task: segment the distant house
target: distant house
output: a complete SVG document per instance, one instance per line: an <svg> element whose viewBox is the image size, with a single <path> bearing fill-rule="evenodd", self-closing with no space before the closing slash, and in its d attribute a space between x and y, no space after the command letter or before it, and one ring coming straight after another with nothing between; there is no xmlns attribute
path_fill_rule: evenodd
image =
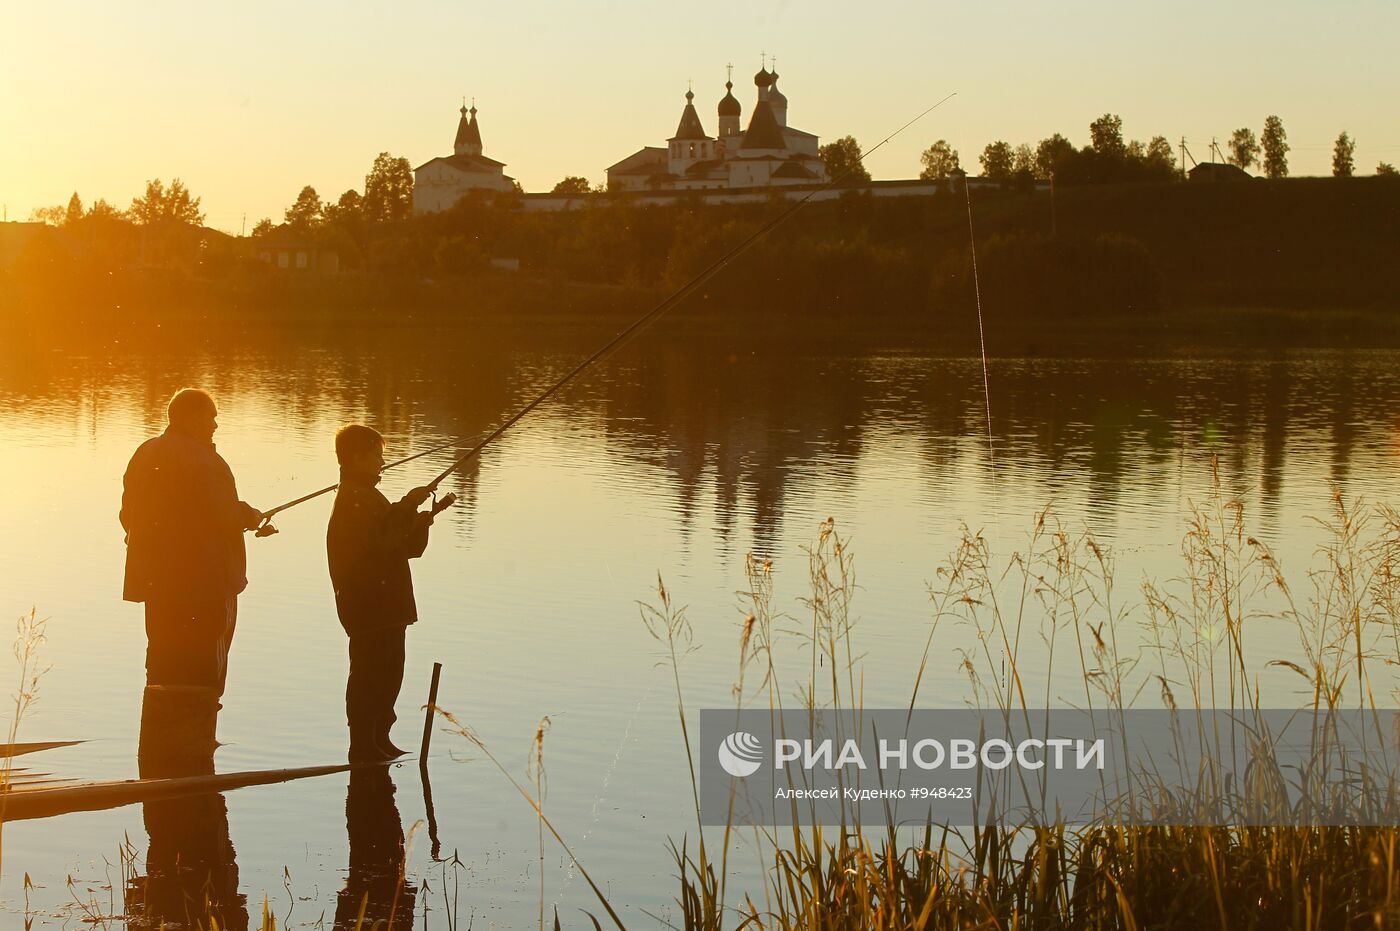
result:
<svg viewBox="0 0 1400 931"><path fill-rule="evenodd" d="M1199 163L1188 171L1189 181L1198 182L1247 181L1253 177L1237 166L1225 163L1216 163Z"/></svg>
<svg viewBox="0 0 1400 931"><path fill-rule="evenodd" d="M257 246L257 253L260 260L272 267L289 271L333 275L339 272L339 256L336 250L314 244L293 242L268 242L264 241Z"/></svg>
<svg viewBox="0 0 1400 931"><path fill-rule="evenodd" d="M668 186L673 179L669 169L667 149L659 146L647 146L637 152L607 168L606 173L610 189L627 190L650 190Z"/></svg>

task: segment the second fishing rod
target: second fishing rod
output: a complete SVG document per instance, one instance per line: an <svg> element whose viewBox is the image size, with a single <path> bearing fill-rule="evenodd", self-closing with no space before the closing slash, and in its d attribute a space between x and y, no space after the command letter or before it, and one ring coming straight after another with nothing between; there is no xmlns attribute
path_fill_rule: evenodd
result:
<svg viewBox="0 0 1400 931"><path fill-rule="evenodd" d="M751 233L630 324L481 439L471 448L441 471L425 487L434 494L440 484L464 465L480 455L490 444L593 366L609 356L662 315L700 288L767 234L784 223L821 193L839 186L863 166L865 159L957 94L950 93L909 120L876 144L860 154L846 171L815 188L766 221ZM277 532L270 523L271 516L335 490L336 485L330 485L263 512L263 518L257 530L258 537ZM386 470L457 445L453 442L440 445L386 465Z"/></svg>

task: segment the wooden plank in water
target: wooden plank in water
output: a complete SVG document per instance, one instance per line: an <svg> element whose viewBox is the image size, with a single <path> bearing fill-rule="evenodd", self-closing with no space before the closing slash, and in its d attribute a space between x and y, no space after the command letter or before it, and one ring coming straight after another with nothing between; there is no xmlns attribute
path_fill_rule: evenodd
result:
<svg viewBox="0 0 1400 931"><path fill-rule="evenodd" d="M73 784L79 782L77 778L67 777L59 777L44 773L13 779L10 784L12 790L40 785L49 785L61 783Z"/></svg>
<svg viewBox="0 0 1400 931"><path fill-rule="evenodd" d="M166 778L141 779L45 788L16 788L0 797L0 819L6 822L44 818L75 812L103 810L141 802L195 794L226 791L248 786L278 783L348 771L349 764Z"/></svg>
<svg viewBox="0 0 1400 931"><path fill-rule="evenodd" d="M0 744L0 758L9 758L50 749L76 745L86 742L79 740L71 740L69 741L54 741L6 744Z"/></svg>

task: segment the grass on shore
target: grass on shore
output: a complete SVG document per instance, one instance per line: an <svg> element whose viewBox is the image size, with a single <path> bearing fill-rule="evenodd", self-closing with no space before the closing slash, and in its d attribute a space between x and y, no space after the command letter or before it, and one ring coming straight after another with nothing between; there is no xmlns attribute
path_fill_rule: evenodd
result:
<svg viewBox="0 0 1400 931"><path fill-rule="evenodd" d="M1172 582L1143 581L1140 602L1130 603L1115 590L1113 556L1088 533L1073 535L1048 513L1039 514L1025 550L995 564L986 538L969 530L930 590L934 613L908 705L914 709L943 623L971 624L978 647L961 661L979 706L1009 715L1070 700L1083 707L1118 713L1157 695L1159 708L1260 711L1259 675L1301 676L1312 698L1302 706L1324 712L1350 707L1376 712L1395 705L1396 691L1386 667L1400 664L1400 514L1334 495L1317 564L1306 574L1306 595L1297 595L1271 550L1247 532L1242 503L1217 482L1209 502L1193 509L1181 545L1182 574ZM686 930L982 928L1172 929L1392 927L1400 917L1400 831L1393 827L1126 826L1109 818L1088 827L1001 825L994 814L969 831L929 824L913 843L890 825L759 829L750 844L767 878L766 887L731 895L725 881L732 830L725 827L717 864L698 825L697 854L676 851L681 919ZM809 554L809 635L815 660L805 679L804 707L860 712L861 688L852 636L855 559L829 522ZM784 707L772 650L775 623L770 572L750 561L737 695L746 700L745 678L762 681L756 695L775 710ZM1050 667L1068 653L1083 690L1074 698L1054 695L1046 668L1044 695L1029 695L1019 660L1033 637ZM1268 648L1292 655L1252 669L1249 636L1268 638ZM1248 787L1226 787L1226 802L1243 806ZM1278 622L1296 634L1296 644L1279 643ZM1371 773L1380 779L1394 798L1393 774Z"/></svg>

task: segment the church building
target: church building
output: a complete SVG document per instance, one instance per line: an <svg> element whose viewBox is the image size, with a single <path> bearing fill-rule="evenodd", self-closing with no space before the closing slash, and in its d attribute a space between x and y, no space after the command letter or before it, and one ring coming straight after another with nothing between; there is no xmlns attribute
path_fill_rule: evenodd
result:
<svg viewBox="0 0 1400 931"><path fill-rule="evenodd" d="M513 179L503 174L504 163L484 156L475 102L469 110L463 102L452 155L434 158L414 170L413 208L415 213L439 212L450 208L467 192L474 189L509 191L513 189Z"/></svg>
<svg viewBox="0 0 1400 931"><path fill-rule="evenodd" d="M732 93L732 80L725 82L726 93L717 106L717 136L707 135L693 103L694 93L689 90L676 132L665 147L648 146L606 169L609 188L633 191L709 190L824 183L829 179L818 153L818 136L787 125L788 100L777 87L778 72L767 70L766 63L754 77L757 98L746 129L741 129L742 106Z"/></svg>

